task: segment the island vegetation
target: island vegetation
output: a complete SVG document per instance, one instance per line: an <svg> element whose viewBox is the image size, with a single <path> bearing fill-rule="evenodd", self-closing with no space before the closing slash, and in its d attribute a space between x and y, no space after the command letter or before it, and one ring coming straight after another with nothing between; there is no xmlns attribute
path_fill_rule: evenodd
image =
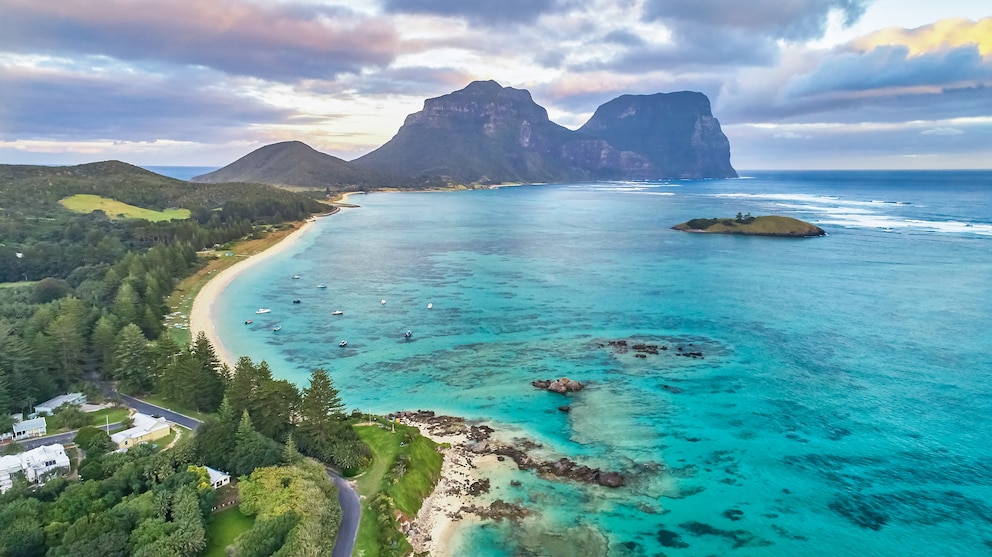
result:
<svg viewBox="0 0 992 557"><path fill-rule="evenodd" d="M789 217L779 216L764 216L752 217L749 212L745 215L738 213L735 218L697 218L674 226L673 229L687 232L700 233L722 234L777 237L809 237L822 236L826 234L824 230L810 223Z"/></svg>
<svg viewBox="0 0 992 557"><path fill-rule="evenodd" d="M166 406L191 413L204 421L193 436L185 435L170 448L140 446L118 454L107 432L75 407L60 409L49 423L65 430L80 428L70 452L78 456L70 475L38 486L16 477L13 487L0 497L0 554L8 557L42 555L198 556L210 551L243 557L330 555L341 514L336 489L327 472L328 465L350 476L382 468L366 486L367 508L376 525L364 542L366 554L393 555L404 546L393 509L412 513L437 480L441 456L415 430L392 434L389 442L360 433L359 417L346 412L329 372L317 368L304 388L276 378L267 363L240 358L232 368L221 363L203 334L191 339L179 323L167 327L170 300L188 280L205 280L220 248L236 251L239 243L253 245L329 207L305 195L257 184L195 184L171 179L123 163L109 162L71 167L0 166L0 412L0 431L9 431L15 413L29 414L36 403L69 390L82 390L98 401L104 396L97 384L112 384L119 392L149 397ZM233 510L245 520L224 520L227 545L211 547L213 507L222 496L241 501ZM211 489L204 466L224 470L241 479L233 495ZM99 423L128 420L121 409L101 413ZM20 451L18 443L6 443L4 453ZM168 334L181 329L187 336Z"/></svg>

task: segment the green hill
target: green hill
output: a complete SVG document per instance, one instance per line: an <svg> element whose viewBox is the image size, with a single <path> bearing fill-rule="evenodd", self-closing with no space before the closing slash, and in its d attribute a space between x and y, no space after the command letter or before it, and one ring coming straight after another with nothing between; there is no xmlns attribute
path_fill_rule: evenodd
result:
<svg viewBox="0 0 992 557"><path fill-rule="evenodd" d="M184 208L196 212L210 211L229 203L254 204L265 202L297 207L310 212L323 212L327 207L306 197L268 185L251 183L197 184L171 178L119 161L105 161L74 166L57 167L18 165L0 165L0 213L10 216L38 216L70 211L60 204L61 200L80 194L99 196L140 208L161 211L176 208Z"/></svg>
<svg viewBox="0 0 992 557"><path fill-rule="evenodd" d="M824 230L810 223L789 217L778 216L742 217L736 219L728 218L693 219L677 225L671 228L687 232L778 237L811 237L822 236L826 234Z"/></svg>
<svg viewBox="0 0 992 557"><path fill-rule="evenodd" d="M194 177L191 181L203 183L246 182L270 184L280 186L293 186L324 190L326 188L342 190L381 185L385 179L374 171L362 168L336 157L319 152L299 141L288 141L265 146L214 172Z"/></svg>

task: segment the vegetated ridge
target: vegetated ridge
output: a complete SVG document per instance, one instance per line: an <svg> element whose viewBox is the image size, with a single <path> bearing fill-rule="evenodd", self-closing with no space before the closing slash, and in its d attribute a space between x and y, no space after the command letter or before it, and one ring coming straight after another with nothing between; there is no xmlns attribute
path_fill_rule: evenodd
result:
<svg viewBox="0 0 992 557"><path fill-rule="evenodd" d="M827 233L822 229L810 223L789 217L777 216L742 217L739 213L736 219L726 218L694 219L674 226L673 229L687 232L700 233L742 235L784 237L810 237L823 236Z"/></svg>
<svg viewBox="0 0 992 557"><path fill-rule="evenodd" d="M527 183L596 180L736 178L737 174L730 163L730 144L711 112L709 100L702 93L688 92L648 95L625 95L602 105L583 127L574 132L549 120L546 109L535 103L527 90L504 87L493 81L478 81L450 94L425 100L423 110L409 115L394 137L379 148L349 163L318 152L300 143L270 145L257 150L213 173L192 178L196 181L214 182L235 178L246 181L338 189L347 184L359 187L418 187L459 184ZM356 168L367 174L349 172Z"/></svg>

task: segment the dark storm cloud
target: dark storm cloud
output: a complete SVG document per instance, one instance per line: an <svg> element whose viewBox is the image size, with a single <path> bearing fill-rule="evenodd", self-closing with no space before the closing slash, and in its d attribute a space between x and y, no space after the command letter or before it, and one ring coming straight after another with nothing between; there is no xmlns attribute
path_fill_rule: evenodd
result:
<svg viewBox="0 0 992 557"><path fill-rule="evenodd" d="M447 17L463 18L474 23L483 25L505 23L532 22L542 15L556 10L562 3L558 0L489 0L480 2L463 0L384 0L383 7L386 11L397 13L426 14Z"/></svg>
<svg viewBox="0 0 992 557"><path fill-rule="evenodd" d="M232 132L256 124L275 124L296 121L292 112L273 108L258 101L228 93L221 87L207 87L190 77L169 79L113 76L68 74L52 71L0 68L0 123L0 140L30 139L85 140L97 138L127 141L149 141L163 139L194 141L209 141L224 137L230 138Z"/></svg>
<svg viewBox="0 0 992 557"><path fill-rule="evenodd" d="M716 29L738 29L757 35L794 40L803 40L821 37L827 26L829 13L836 10L843 14L845 24L850 25L859 19L870 2L865 0L754 0L729 2L725 0L647 0L644 7L644 15L646 20L662 20L676 27L685 23L695 24ZM720 40L720 35L715 35L712 40Z"/></svg>
<svg viewBox="0 0 992 557"><path fill-rule="evenodd" d="M867 52L848 52L824 60L814 71L791 79L784 91L786 97L795 97L839 91L864 91L878 89L923 86L941 86L979 80L992 80L992 60L984 60L975 45L942 50L911 56L907 46L879 46Z"/></svg>
<svg viewBox="0 0 992 557"><path fill-rule="evenodd" d="M364 68L389 65L400 48L398 34L389 22L360 15L345 9L313 6L296 3L267 4L230 0L203 2L192 0L160 0L155 2L64 0L53 2L39 2L32 0L0 0L0 50L17 53L44 53L59 56L100 55L128 61L152 61L213 68L228 74L291 82L304 78L325 79Z"/></svg>

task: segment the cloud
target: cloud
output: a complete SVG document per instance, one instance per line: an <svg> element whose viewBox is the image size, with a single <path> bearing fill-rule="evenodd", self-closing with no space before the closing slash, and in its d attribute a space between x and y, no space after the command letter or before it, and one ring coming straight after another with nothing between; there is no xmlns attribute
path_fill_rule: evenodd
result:
<svg viewBox="0 0 992 557"><path fill-rule="evenodd" d="M645 18L649 20L664 20L672 23L673 28L677 28L684 24L692 24L708 28L733 29L757 36L795 40L803 40L821 37L826 29L831 12L838 11L844 16L844 25L851 25L860 18L868 4L868 0L792 0L785 2L778 0L751 0L744 2L728 2L724 0L647 0L644 9ZM721 41L721 35L713 34L710 40Z"/></svg>
<svg viewBox="0 0 992 557"><path fill-rule="evenodd" d="M942 127L938 127L925 130L919 133L923 135L933 135L950 136L961 135L965 133L965 132L959 129L954 128Z"/></svg>
<svg viewBox="0 0 992 557"><path fill-rule="evenodd" d="M841 91L865 91L882 89L948 85L980 82L992 80L992 60L985 60L974 45L970 45L911 56L907 46L889 46L885 45L863 53L851 52L843 53L826 59L812 72L796 77L785 87L784 96L799 96Z"/></svg>
<svg viewBox="0 0 992 557"><path fill-rule="evenodd" d="M992 16L976 21L954 18L941 20L931 24L912 29L890 28L871 33L852 41L852 47L862 51L869 51L879 46L888 45L906 46L910 55L914 56L929 52L965 46L975 46L983 57L992 56Z"/></svg>
<svg viewBox="0 0 992 557"><path fill-rule="evenodd" d="M0 90L0 139L11 140L19 138L75 140L96 138L133 142L167 139L183 141L204 141L243 135L245 129L255 125L275 125L300 118L294 111L274 108L256 99L235 94L195 71L169 78L131 73L121 74L81 74L59 70L0 67L0 80L4 85Z"/></svg>
<svg viewBox="0 0 992 557"><path fill-rule="evenodd" d="M46 53L58 55L101 55L123 60L209 67L231 75L250 76L276 81L291 82L301 78L331 79L340 74L359 72L364 68L388 66L400 50L399 35L389 21L360 14L343 8L290 2L274 4L229 0L202 2L194 0L161 0L154 2L136 2L125 0L102 0L98 10L89 0L60 0L56 2L38 2L31 0L5 0L0 25L0 50L17 53Z"/></svg>
<svg viewBox="0 0 992 557"><path fill-rule="evenodd" d="M484 1L449 0L384 0L383 7L386 11L394 13L422 14L446 17L463 18L475 24L490 25L509 23L522 23L533 22L542 15L553 11L559 8L560 0L506 0Z"/></svg>

